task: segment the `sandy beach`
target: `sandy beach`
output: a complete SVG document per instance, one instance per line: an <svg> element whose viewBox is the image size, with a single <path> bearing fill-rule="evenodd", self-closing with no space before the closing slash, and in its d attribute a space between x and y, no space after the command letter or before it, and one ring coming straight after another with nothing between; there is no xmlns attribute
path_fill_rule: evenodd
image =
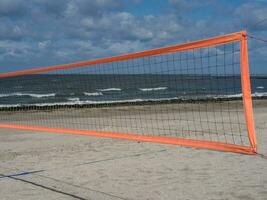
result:
<svg viewBox="0 0 267 200"><path fill-rule="evenodd" d="M238 199L246 200L267 198L267 160L259 156L252 156L175 146L113 139L39 132L21 131L9 129L0 129L0 199L122 199ZM77 109L72 109L70 113L63 109L53 111L1 112L0 121L5 122L15 121L20 124L59 126L66 128L71 128L120 131L127 132L148 133L157 135L178 136L186 133L195 138L206 139L210 137L215 140L232 142L233 138L239 144L238 138L244 138L243 144L247 144L246 137L245 124L241 121L240 126L235 126L231 123L239 117L242 120L242 109L240 102L227 103L227 111L239 111L232 118L228 116L229 112L220 112L224 104L212 104L214 112L209 111L207 104L197 105L182 105L176 106L172 104L156 106L151 109L151 105L143 106L127 106L112 108L99 108ZM267 155L267 124L267 100L254 100L254 111L259 154ZM212 133L216 128L239 133L222 138ZM199 125L210 134L198 134L193 127ZM227 124L221 127L216 123L223 119ZM183 120L195 117L195 122ZM203 117L199 118L194 113L198 113ZM179 112L179 118L174 114Z"/></svg>
<svg viewBox="0 0 267 200"><path fill-rule="evenodd" d="M135 105L137 104L109 105L96 105L92 107L61 107L57 106L51 107L26 107L23 109L11 108L10 110L0 111L0 122L5 123L12 123L26 125L43 126L53 128L66 128L84 130L109 131L115 132L162 136L177 137L223 142L242 145L249 145L243 109L241 100L235 100L233 101L202 102L188 103L176 103L144 104ZM262 107L267 105L266 100L258 101Z"/></svg>

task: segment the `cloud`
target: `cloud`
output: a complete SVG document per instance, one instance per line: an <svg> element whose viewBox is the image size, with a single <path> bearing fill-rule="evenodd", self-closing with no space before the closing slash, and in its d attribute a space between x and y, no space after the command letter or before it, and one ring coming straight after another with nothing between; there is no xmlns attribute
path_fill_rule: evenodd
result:
<svg viewBox="0 0 267 200"><path fill-rule="evenodd" d="M39 50L40 49L46 49L51 43L51 41L49 40L45 41L43 41L38 43Z"/></svg>
<svg viewBox="0 0 267 200"><path fill-rule="evenodd" d="M0 36L1 40L8 40L6 39L13 40L17 40L21 39L21 38L25 33L24 26L21 24L14 24L12 21L1 18L0 19L0 25L1 23L0 30Z"/></svg>
<svg viewBox="0 0 267 200"><path fill-rule="evenodd" d="M0 17L7 16L20 16L26 14L27 6L22 0L0 0Z"/></svg>
<svg viewBox="0 0 267 200"><path fill-rule="evenodd" d="M25 54L29 54L31 50L31 45L27 43L23 42L20 42L0 41L0 49L2 49L0 56L0 60L3 61L6 59L19 59L24 58Z"/></svg>
<svg viewBox="0 0 267 200"><path fill-rule="evenodd" d="M242 5L235 10L235 15L241 19L241 21L248 30L253 31L266 31L267 29L267 4L262 2L256 2L249 2Z"/></svg>
<svg viewBox="0 0 267 200"><path fill-rule="evenodd" d="M103 13L121 10L122 9L124 8L124 4L122 0L97 0L93 1L81 0L70 0L65 3L67 6L67 10L66 8L65 13L67 17L69 16L80 15L97 17L101 16Z"/></svg>
<svg viewBox="0 0 267 200"><path fill-rule="evenodd" d="M261 20L266 16L267 8L264 3L247 1L239 5L227 4L223 1L213 0L200 1L194 0L189 2L185 0L172 0L166 1L167 7L163 13L152 13L148 15L139 15L138 12L128 8L125 0L97 0L93 1L83 0L28 0L27 2L20 0L0 0L0 56L1 62L7 66L18 65L39 66L85 60L98 57L115 55L132 51L136 51L184 42L236 31L240 30L244 23L248 25L250 31L256 29L251 26L257 21ZM138 4L138 7L146 5L143 0L136 0L134 3ZM263 23L257 29L263 32L267 30ZM242 13L251 13L247 20Z"/></svg>
<svg viewBox="0 0 267 200"><path fill-rule="evenodd" d="M191 0L190 2L186 0L169 0L169 1L172 6L172 7L181 12L187 12L191 10L191 11L195 9L204 8L210 5L216 5L217 0Z"/></svg>

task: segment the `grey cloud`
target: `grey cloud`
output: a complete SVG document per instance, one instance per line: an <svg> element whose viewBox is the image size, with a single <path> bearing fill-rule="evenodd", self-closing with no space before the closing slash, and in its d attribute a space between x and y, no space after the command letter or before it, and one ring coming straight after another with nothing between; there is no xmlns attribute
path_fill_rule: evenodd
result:
<svg viewBox="0 0 267 200"><path fill-rule="evenodd" d="M0 40L18 40L25 39L25 37L28 33L29 31L26 26L24 22L14 22L11 20L4 18L0 18L0 25L1 23L0 30Z"/></svg>
<svg viewBox="0 0 267 200"><path fill-rule="evenodd" d="M198 39L239 30L236 25L241 21L234 22L229 20L219 21L213 16L207 19L193 19L189 17L181 17L181 12L166 12L165 14L155 15L137 16L126 11L123 0L98 0L94 1L78 0L29 0L26 7L19 6L15 9L27 9L28 14L21 18L14 19L11 9L0 19L0 23L5 26L0 26L0 57L1 63L8 63L12 65L24 64L30 66L39 66L62 63L95 58L96 57L108 56L131 51L138 51L191 40ZM198 8L204 5L213 4L211 0L205 2L194 0L189 4L184 0L169 0L175 11L182 8L183 12ZM253 15L254 21L263 18L263 11L255 11L257 10L266 9L255 6ZM244 5L234 11L233 18L239 18L240 12L248 8ZM229 12L225 13L220 14L229 17Z"/></svg>
<svg viewBox="0 0 267 200"><path fill-rule="evenodd" d="M3 16L20 16L26 14L27 6L27 4L21 0L0 0L0 17Z"/></svg>
<svg viewBox="0 0 267 200"><path fill-rule="evenodd" d="M190 2L186 0L169 0L170 3L173 7L174 8L181 12L187 12L191 10L192 12L192 10L200 7L204 7L208 5L215 5L217 1L218 0L191 0Z"/></svg>
<svg viewBox="0 0 267 200"><path fill-rule="evenodd" d="M89 1L84 0L80 0L78 4L80 12L85 15L96 15L102 12L108 11L119 10L123 8L123 4L122 1L118 0L99 0L93 1L89 3Z"/></svg>
<svg viewBox="0 0 267 200"><path fill-rule="evenodd" d="M80 15L98 17L102 15L102 14L107 12L118 11L124 8L124 4L122 0L97 0L93 1L83 0L69 0L71 1L67 1L66 6L67 4L67 10L66 8L65 13L67 17L70 16Z"/></svg>
<svg viewBox="0 0 267 200"><path fill-rule="evenodd" d="M39 12L47 13L45 14L50 15L52 15L54 17L63 17L64 11L65 11L67 7L67 2L68 4L69 0L53 0L55 1L49 0L36 0L38 1L34 1L33 7L36 7L34 8L39 10Z"/></svg>
<svg viewBox="0 0 267 200"><path fill-rule="evenodd" d="M267 29L267 4L265 3L254 2L251 2L244 4L236 9L235 11L235 15L241 19L241 23L244 24L245 28L246 28L251 31L266 31Z"/></svg>

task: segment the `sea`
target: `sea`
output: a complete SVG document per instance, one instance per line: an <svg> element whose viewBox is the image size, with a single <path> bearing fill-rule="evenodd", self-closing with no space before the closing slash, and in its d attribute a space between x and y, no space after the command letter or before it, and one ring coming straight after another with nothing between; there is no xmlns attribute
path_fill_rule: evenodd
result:
<svg viewBox="0 0 267 200"><path fill-rule="evenodd" d="M142 102L153 102L173 100L185 100L226 99L233 99L242 97L241 83L240 76L223 76L201 75L189 75L139 74L119 74L115 75L109 74L62 74L58 75L50 74L42 74L38 75L32 75L4 78L0 78L0 108L6 108L32 106L78 105L89 105ZM267 76L251 76L251 84L252 96L255 98L262 98L267 97Z"/></svg>

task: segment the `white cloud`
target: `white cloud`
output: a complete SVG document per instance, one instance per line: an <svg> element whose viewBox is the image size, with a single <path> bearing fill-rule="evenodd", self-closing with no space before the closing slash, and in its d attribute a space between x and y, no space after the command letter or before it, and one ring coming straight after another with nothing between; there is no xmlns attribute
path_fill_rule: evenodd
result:
<svg viewBox="0 0 267 200"><path fill-rule="evenodd" d="M64 12L65 17L72 17L76 15L78 15L76 14L80 11L79 10L77 6L74 2L75 1L71 1L67 3L67 6L65 11Z"/></svg>
<svg viewBox="0 0 267 200"><path fill-rule="evenodd" d="M0 0L0 15L5 16L0 18L0 55L2 63L13 63L14 56L21 59L16 61L27 64L38 63L45 65L49 62L53 63L68 62L129 52L153 48L208 37L240 30L239 28L246 22L252 30L253 23L266 17L267 7L253 1L237 6L231 8L235 13L227 11L227 13L223 10L225 2L214 0L199 1L195 0L189 2L184 0L168 0L170 8L163 13L152 14L144 16L140 15L125 9L125 1L119 0L98 0L94 1L82 0L29 0L25 3L21 4L22 0ZM203 18L194 16L194 10L200 11L208 5L214 5L217 1L218 7L212 7L214 13L209 13ZM249 13L247 19L242 18L243 24L239 20L245 13ZM262 24L259 29L264 32L266 30L267 25ZM138 6L142 6L142 0L137 0ZM19 13L24 13L24 16L15 14L14 12ZM15 5L11 4L10 2L19 2ZM6 8L5 12L2 11Z"/></svg>
<svg viewBox="0 0 267 200"><path fill-rule="evenodd" d="M82 19L81 24L81 25L88 29L90 29L94 27L94 22L93 18L90 18L89 17Z"/></svg>
<svg viewBox="0 0 267 200"><path fill-rule="evenodd" d="M46 49L51 43L51 41L49 40L45 41L43 41L38 43L38 47L41 49Z"/></svg>
<svg viewBox="0 0 267 200"><path fill-rule="evenodd" d="M242 5L235 10L235 15L239 17L244 25L249 29L252 30L267 30L267 7L265 3L265 7L262 3L254 2L250 2Z"/></svg>

